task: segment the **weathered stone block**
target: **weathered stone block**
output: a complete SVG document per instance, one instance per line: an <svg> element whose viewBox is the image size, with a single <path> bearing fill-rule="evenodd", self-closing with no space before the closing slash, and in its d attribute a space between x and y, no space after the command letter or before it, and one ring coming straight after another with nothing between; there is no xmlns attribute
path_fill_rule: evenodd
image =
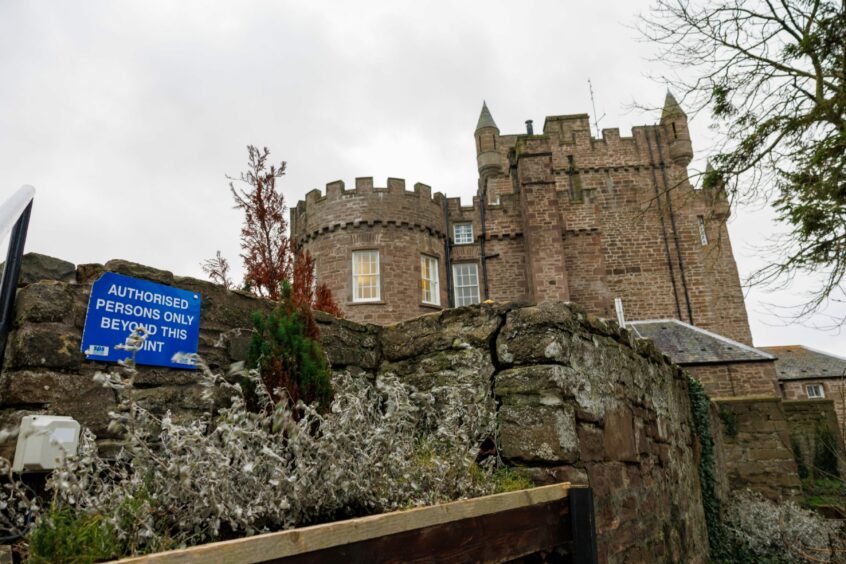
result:
<svg viewBox="0 0 846 564"><path fill-rule="evenodd" d="M18 286L23 286L45 280L51 280L65 282L75 282L75 266L70 262L38 253L31 252L23 255L22 257L20 274L18 282ZM5 263L0 263L0 272L5 267Z"/></svg>
<svg viewBox="0 0 846 564"><path fill-rule="evenodd" d="M154 268L129 261L120 259L109 260L104 266L106 271L147 280L167 285L173 285L174 275L170 272Z"/></svg>
<svg viewBox="0 0 846 564"><path fill-rule="evenodd" d="M25 323L60 322L70 313L73 303L73 296L67 284L50 280L45 280L30 284L20 289L17 293L15 304L15 325L20 326Z"/></svg>
<svg viewBox="0 0 846 564"><path fill-rule="evenodd" d="M333 367L358 366L366 370L377 370L381 361L380 338L380 327L369 325L362 325L335 318L317 311L315 317L318 322L323 347Z"/></svg>
<svg viewBox="0 0 846 564"><path fill-rule="evenodd" d="M605 412L604 440L605 456L612 460L627 461L637 461L638 451L635 440L634 425L632 414L630 408L623 406Z"/></svg>
<svg viewBox="0 0 846 564"><path fill-rule="evenodd" d="M382 331L382 350L385 360L394 361L439 351L451 349L482 348L487 349L489 340L500 325L500 317L493 308L480 306L448 310L414 319L394 325L384 327Z"/></svg>
<svg viewBox="0 0 846 564"><path fill-rule="evenodd" d="M109 411L114 409L116 405L114 392L93 381L92 377L79 374L40 370L23 370L19 371L5 371L0 378L0 397L5 406L25 406L29 409L39 404L52 414L71 416L98 436L109 436L107 429Z"/></svg>
<svg viewBox="0 0 846 564"><path fill-rule="evenodd" d="M506 322L497 338L496 347L499 362L505 365L512 365L557 362L563 364L568 364L573 333L578 331L579 324L578 315L570 304L555 302L513 310L507 314Z"/></svg>
<svg viewBox="0 0 846 564"><path fill-rule="evenodd" d="M76 370L80 365L83 358L81 351L81 335L79 331L71 326L59 323L44 323L32 324L26 323L10 335L5 368L49 368L69 370Z"/></svg>
<svg viewBox="0 0 846 564"><path fill-rule="evenodd" d="M552 407L528 403L504 403L500 408L499 414L501 454L505 460L527 463L572 463L579 459L579 440L576 433L574 412L572 406L564 405Z"/></svg>

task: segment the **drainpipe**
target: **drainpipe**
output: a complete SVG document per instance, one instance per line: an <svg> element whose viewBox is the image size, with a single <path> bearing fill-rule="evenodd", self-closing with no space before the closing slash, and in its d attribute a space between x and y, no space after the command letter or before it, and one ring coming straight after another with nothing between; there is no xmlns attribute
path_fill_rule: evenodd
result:
<svg viewBox="0 0 846 564"><path fill-rule="evenodd" d="M485 188L480 199L480 215L481 229L480 252L480 259L482 270L484 301L489 299L489 284L487 266L487 260L485 243L487 238L486 221L486 209L487 191L485 186Z"/></svg>
<svg viewBox="0 0 846 564"><path fill-rule="evenodd" d="M655 138L659 159L659 163L662 175L667 202L678 260L682 283L690 325L695 325L692 313L692 308L687 285L683 259L681 251L679 238L674 215L671 197L670 197L666 171L662 153L660 149L660 134L657 127L654 130Z"/></svg>
<svg viewBox="0 0 846 564"><path fill-rule="evenodd" d="M678 317L681 321L682 316L675 279L674 270L667 238L666 229L663 213L655 168L656 166L649 136L649 128L644 129L650 162L650 167L658 212L661 228L662 239L664 244L666 258L672 286L674 299Z"/></svg>
<svg viewBox="0 0 846 564"><path fill-rule="evenodd" d="M449 215L446 193L442 200L442 206L444 217L445 232L444 245L444 257L446 277L446 283L448 295L448 307L454 307L454 291L452 286L451 271L451 248L452 246L450 234Z"/></svg>

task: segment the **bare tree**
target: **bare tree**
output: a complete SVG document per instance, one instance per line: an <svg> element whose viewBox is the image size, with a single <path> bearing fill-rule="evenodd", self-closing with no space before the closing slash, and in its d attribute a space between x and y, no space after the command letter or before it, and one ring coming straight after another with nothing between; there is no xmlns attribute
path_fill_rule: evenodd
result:
<svg viewBox="0 0 846 564"><path fill-rule="evenodd" d="M233 285L229 275L230 267L227 259L223 257L219 249L214 258L204 260L201 266L204 273L206 273L211 281L221 285L226 289L231 289Z"/></svg>
<svg viewBox="0 0 846 564"><path fill-rule="evenodd" d="M676 74L660 77L683 95L683 104L694 112L709 110L721 141L702 182L706 187L724 184L733 201L766 201L772 204L780 221L788 227L788 233L769 246L769 264L752 275L752 283L786 285L798 274L821 275L821 282L795 314L801 320L819 311L831 301L846 301L846 81L846 0L658 0L652 11L642 18L641 32L660 47L658 59L670 65ZM846 316L835 320L836 325L846 324Z"/></svg>

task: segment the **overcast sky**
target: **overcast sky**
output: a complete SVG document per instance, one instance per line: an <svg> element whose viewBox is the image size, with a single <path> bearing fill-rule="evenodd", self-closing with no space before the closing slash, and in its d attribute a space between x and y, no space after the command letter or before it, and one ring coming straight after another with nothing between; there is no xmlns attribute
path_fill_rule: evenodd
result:
<svg viewBox="0 0 846 564"><path fill-rule="evenodd" d="M290 206L309 190L340 178L352 186L355 176L373 176L379 186L389 176L427 183L437 190L469 201L476 188L473 130L484 98L503 134L522 132L526 118L541 124L545 115L591 112L587 80L593 83L601 127L618 127L626 135L632 125L657 122L657 113L630 111L632 101L660 106L666 87L646 77L664 69L646 60L652 52L633 29L636 13L648 10L648 1L407 2L157 1L1 1L0 8L0 197L5 198L23 183L33 184L37 190L27 249L82 263L122 258L202 278L199 262L219 249L238 267L240 215L232 206L225 174L236 175L244 168L247 143L270 147L275 160L287 160L289 173L280 183ZM752 289L746 299L756 345L802 344L844 355L846 336L785 323L767 312L767 303L798 304L809 281L801 280L778 294ZM729 227L742 276L761 264L759 247L777 228L768 209L738 210ZM708 115L693 118L693 143L701 164L708 146Z"/></svg>

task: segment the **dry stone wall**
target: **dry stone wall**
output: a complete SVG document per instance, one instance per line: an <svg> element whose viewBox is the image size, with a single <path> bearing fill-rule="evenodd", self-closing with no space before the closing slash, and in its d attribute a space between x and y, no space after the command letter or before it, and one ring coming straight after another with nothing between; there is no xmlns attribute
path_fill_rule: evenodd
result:
<svg viewBox="0 0 846 564"><path fill-rule="evenodd" d="M565 303L548 303L537 306L483 305L442 311L390 326L363 325L318 314L323 343L334 368L376 380L392 375L443 400L488 407L497 419L497 442L501 458L541 483L566 480L594 487L598 545L602 562L674 561L705 562L709 558L686 375L648 342ZM265 302L203 282L118 260L102 265L84 265L76 268L76 281L40 280L19 289L15 324L0 382L0 426L18 421L26 413L59 413L73 416L95 432L104 447L114 447L118 439L107 430L108 412L116 404L113 394L91 382L94 372L109 367L85 360L79 350L90 284L106 269L202 293L200 352L216 370L245 357L250 313L270 307ZM200 408L199 389L192 371L142 367L136 381L138 398L154 412L172 411L177 418L192 418Z"/></svg>

